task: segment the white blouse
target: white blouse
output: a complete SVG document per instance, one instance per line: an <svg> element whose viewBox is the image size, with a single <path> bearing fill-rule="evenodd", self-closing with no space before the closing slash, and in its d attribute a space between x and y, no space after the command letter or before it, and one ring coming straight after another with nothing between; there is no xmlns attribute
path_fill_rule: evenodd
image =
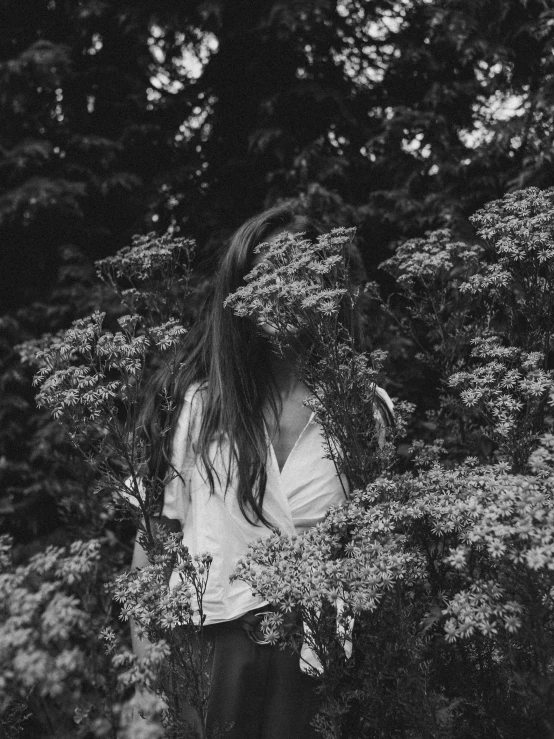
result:
<svg viewBox="0 0 554 739"><path fill-rule="evenodd" d="M203 392L197 383L187 391L174 434L172 460L182 479L176 475L165 487L162 515L179 521L183 532L183 543L192 555L208 553L213 557L203 602L206 625L234 619L253 609L266 604L262 598L253 594L249 585L241 580L229 582L239 559L245 556L250 543L270 535L273 531L263 524L254 525L248 522L239 507L236 484L232 476L225 494L230 450L227 437L223 435L213 441L208 452L215 483L215 493L210 495L210 486L201 461L194 451L200 428ZM263 505L264 517L284 535L299 533L323 520L330 506L344 503L346 499L346 482L339 479L332 461L325 459L322 432L312 414L280 472L273 448L268 437L267 481ZM178 583L178 573L173 573L169 586Z"/></svg>
<svg viewBox="0 0 554 739"><path fill-rule="evenodd" d="M271 529L262 524L254 525L247 521L239 507L236 485L232 476L225 495L228 471L229 443L225 434L213 441L209 450L209 458L214 475L215 493L210 495L210 486L201 461L194 451L201 420L203 392L199 383L190 387L186 394L173 439L172 461L179 473L165 487L162 515L179 521L183 532L183 543L192 555L208 553L213 557L203 602L206 625L234 619L253 609L266 604L260 596L254 595L249 585L241 580L230 581L239 559L245 556L249 544L272 533ZM347 481L339 477L332 461L324 457L325 453L323 431L312 414L289 455L281 471L268 435L267 481L263 507L265 518L285 536L300 533L322 521L329 507L346 503ZM379 394L393 408L389 396L379 387ZM175 571L170 581L170 587L180 581Z"/></svg>

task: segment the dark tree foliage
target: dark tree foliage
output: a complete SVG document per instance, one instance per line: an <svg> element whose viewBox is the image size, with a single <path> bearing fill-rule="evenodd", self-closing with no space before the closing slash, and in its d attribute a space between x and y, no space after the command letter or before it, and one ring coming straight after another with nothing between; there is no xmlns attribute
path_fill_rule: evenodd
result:
<svg viewBox="0 0 554 739"><path fill-rule="evenodd" d="M535 184L545 188L553 183L554 14L547 0L441 0L437 1L355 0L155 0L4 0L0 16L0 314L4 313L0 365L0 492L2 525L27 537L58 526L60 487L81 476L64 466L64 445L51 424L35 410L29 375L13 347L23 340L67 327L72 319L100 306L113 316L120 309L92 284L92 262L131 242L131 234L170 229L195 238L209 275L222 240L249 215L284 198L298 198L298 207L322 219L327 226L355 224L364 261L371 275L399 239L446 225L464 237L470 231L465 215L509 189ZM382 317L371 330L402 355L402 344ZM36 505L51 500L46 516ZM409 385L409 372L403 371L401 385Z"/></svg>
<svg viewBox="0 0 554 739"><path fill-rule="evenodd" d="M553 69L552 54L552 12L547 1L474 3L468 0L355 2L246 0L135 3L7 0L0 30L1 153L0 229L2 233L2 306L6 309L29 302L53 284L61 246L73 244L93 258L112 253L154 217L159 228L176 223L203 244L226 233L257 210L279 198L308 193L308 206L332 220L355 222L367 239L366 260L373 267L385 253L390 240L431 226L459 224L469 211L510 187L551 183Z"/></svg>
<svg viewBox="0 0 554 739"><path fill-rule="evenodd" d="M4 246L2 254L2 304L6 309L46 295L55 278L62 248L75 245L92 258L109 253L139 228L157 172L169 161L157 137L158 130L147 111L146 91L148 84L148 23L132 16L128 7L122 11L115 3L31 2L4 3L5 15L1 26L2 144L2 196L0 202L0 223Z"/></svg>

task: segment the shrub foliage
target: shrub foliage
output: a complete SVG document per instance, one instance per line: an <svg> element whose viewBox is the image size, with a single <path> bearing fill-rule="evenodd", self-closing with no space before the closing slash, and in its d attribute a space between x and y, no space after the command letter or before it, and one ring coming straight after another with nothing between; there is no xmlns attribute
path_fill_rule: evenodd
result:
<svg viewBox="0 0 554 739"><path fill-rule="evenodd" d="M383 266L395 279L396 291L381 303L397 326L391 348L404 341L404 356L363 351L347 317L363 298L363 289L350 283L348 265L349 229L335 229L313 244L295 235L259 247L265 257L227 302L228 309L272 326L275 351L309 345L310 351L297 351L298 368L313 395L308 400L324 430L328 452L351 492L346 505L330 510L323 523L295 538L274 535L253 545L234 573L275 606L263 624L273 643L288 641L301 659L310 649L312 670L322 698L316 727L326 739L365 737L533 738L554 736L554 377L551 348L554 313L554 192L529 188L492 202L472 217L477 237L467 243L445 229L405 242ZM129 310L110 331L101 312L79 320L69 330L21 350L37 364L38 400L62 425L75 449L89 462L96 485L92 503L101 536L41 552L27 562L13 561L7 540L2 551L0 630L0 710L14 737L30 711L42 734L72 736L207 736L205 717L210 685L203 639L202 597L210 568L210 553L194 559L156 516L166 479L150 478L143 473L149 449L135 437L138 398L150 373L164 362L177 374L176 352L191 314L190 242L150 234L99 265L99 274ZM112 527L119 517L134 520L151 564L139 571L122 572ZM394 427L376 409L376 383L399 387L407 372L403 362L428 386L402 388ZM153 646L141 660L131 654L123 622L131 616ZM291 609L302 614L303 634L287 634L283 626ZM168 589L168 573L177 569L179 587ZM158 400L171 408L170 393ZM133 705L143 710L138 722Z"/></svg>

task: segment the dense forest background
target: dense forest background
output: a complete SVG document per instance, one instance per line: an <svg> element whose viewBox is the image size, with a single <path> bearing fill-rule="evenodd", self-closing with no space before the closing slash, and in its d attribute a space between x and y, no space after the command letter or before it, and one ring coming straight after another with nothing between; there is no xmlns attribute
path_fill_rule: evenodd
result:
<svg viewBox="0 0 554 739"><path fill-rule="evenodd" d="M554 185L554 9L542 0L375 0L206 0L202 1L4 0L0 16L0 528L30 550L63 538L70 527L96 526L81 498L88 483L81 464L74 463L60 428L35 406L31 366L22 363L17 345L59 330L98 307L116 316L120 307L95 278L94 261L115 253L138 233L169 231L196 239L198 273L208 279L224 239L247 217L284 199L296 198L300 207L329 225L353 225L369 277L386 284L386 276L376 269L402 239L445 226L466 239L476 238L466 217L485 203L511 190L534 185L544 188ZM422 387L407 383L405 371L401 381L391 378L392 390L408 399Z"/></svg>

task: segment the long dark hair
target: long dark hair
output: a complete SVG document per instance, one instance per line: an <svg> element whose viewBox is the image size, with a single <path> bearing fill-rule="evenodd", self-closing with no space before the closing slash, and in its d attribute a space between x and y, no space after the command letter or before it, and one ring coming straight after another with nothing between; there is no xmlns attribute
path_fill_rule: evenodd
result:
<svg viewBox="0 0 554 739"><path fill-rule="evenodd" d="M202 461L213 494L215 487L214 473L208 455L209 443L222 433L227 434L232 455L229 463L236 469L240 510L249 522L268 524L262 512L266 483L267 441L263 411L266 402L277 420L281 411L279 398L267 359L271 346L252 321L239 318L223 304L228 295L244 284L244 277L252 267L255 247L279 232L303 233L314 242L323 231L313 220L296 212L291 204L284 204L265 211L244 223L231 238L221 260L213 288L199 319L183 341L177 361L181 368L176 376L167 368L162 368L155 373L146 387L139 419L140 430L145 436L151 451L148 472L152 479L162 477L168 471L173 434L186 392L193 383L202 383L202 415L195 452ZM173 400L171 411L164 410L162 400L169 390ZM356 344L360 338L359 326L351 324ZM168 434L162 434L163 427L173 430Z"/></svg>
<svg viewBox="0 0 554 739"><path fill-rule="evenodd" d="M151 451L147 471L151 479L163 477L168 470L172 438L186 392L193 383L202 383L202 415L196 449L205 469L212 493L215 488L214 473L208 457L209 443L223 432L228 435L233 464L237 472L238 498L241 511L250 523L260 522L267 524L262 511L267 478L266 472L267 444L263 412L264 403L268 402L276 419L280 411L278 397L267 359L268 344L252 321L237 318L231 309L224 309L223 304L226 297L244 283L244 277L252 267L255 247L272 235L279 232L304 233L306 237L314 241L322 231L314 221L296 212L290 203L267 210L247 221L232 236L222 256L213 288L202 309L199 318L182 343L176 363L181 369L176 377L167 366L160 368L146 385L139 420L140 432L145 436ZM173 402L169 417L161 400L170 388ZM161 434L161 428L171 428L171 434Z"/></svg>

